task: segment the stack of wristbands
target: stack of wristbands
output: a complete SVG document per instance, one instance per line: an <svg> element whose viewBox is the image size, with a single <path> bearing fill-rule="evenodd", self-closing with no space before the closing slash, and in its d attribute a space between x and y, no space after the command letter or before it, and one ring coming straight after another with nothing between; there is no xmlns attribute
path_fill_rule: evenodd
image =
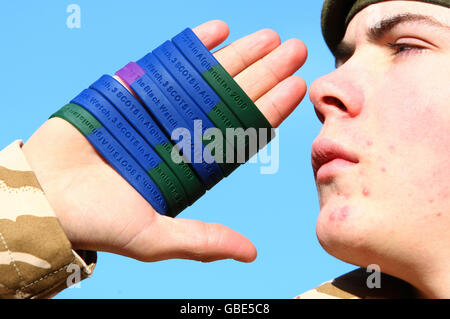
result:
<svg viewBox="0 0 450 319"><path fill-rule="evenodd" d="M125 179L161 214L174 217L197 200L223 178L227 176L269 142L275 135L271 125L251 100L208 50L189 27L136 62L131 62L111 76L104 75L50 117L60 117L69 122L80 131L113 168ZM189 132L190 139L180 142L180 132ZM210 134L212 128L218 129L221 134ZM237 160L240 151L245 154ZM218 138L222 139L217 143L211 143ZM256 147L250 141L253 137Z"/></svg>

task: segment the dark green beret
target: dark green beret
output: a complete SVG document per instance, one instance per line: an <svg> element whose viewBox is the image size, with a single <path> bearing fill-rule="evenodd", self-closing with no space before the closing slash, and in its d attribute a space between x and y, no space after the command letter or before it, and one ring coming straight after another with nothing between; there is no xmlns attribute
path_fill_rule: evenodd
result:
<svg viewBox="0 0 450 319"><path fill-rule="evenodd" d="M321 21L322 32L326 42L331 51L334 53L336 47L342 40L349 22L359 11L372 4L387 0L325 0L322 8ZM434 4L442 5L450 8L450 0L409 0L412 1L419 1Z"/></svg>

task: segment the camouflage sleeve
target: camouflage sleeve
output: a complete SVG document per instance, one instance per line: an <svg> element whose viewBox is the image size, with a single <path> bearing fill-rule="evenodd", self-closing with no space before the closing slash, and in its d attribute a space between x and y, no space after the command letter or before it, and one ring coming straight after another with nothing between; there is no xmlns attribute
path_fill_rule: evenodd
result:
<svg viewBox="0 0 450 319"><path fill-rule="evenodd" d="M88 251L74 251L61 226L54 212L49 204L37 179L30 167L21 148L23 144L23 140L17 140L0 151L0 298L50 298L71 284L90 276L96 263L96 253Z"/></svg>

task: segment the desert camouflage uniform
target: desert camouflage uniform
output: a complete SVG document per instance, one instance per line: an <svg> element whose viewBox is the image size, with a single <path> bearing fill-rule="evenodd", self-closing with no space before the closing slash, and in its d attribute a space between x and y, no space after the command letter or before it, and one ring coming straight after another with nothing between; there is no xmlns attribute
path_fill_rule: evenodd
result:
<svg viewBox="0 0 450 319"><path fill-rule="evenodd" d="M78 279L83 279L91 275L96 262L96 253L87 251L73 251L71 245L47 200L39 183L28 163L21 148L23 144L23 140L16 140L0 152L0 298L49 298L66 288L68 284L76 283Z"/></svg>
<svg viewBox="0 0 450 319"><path fill-rule="evenodd" d="M363 268L359 268L334 279L324 283L318 287L301 294L294 298L297 299L400 299L415 298L413 287L401 280L391 276L380 273L379 287L373 287L373 285L368 285L368 278L370 283L373 283L369 277L374 273Z"/></svg>

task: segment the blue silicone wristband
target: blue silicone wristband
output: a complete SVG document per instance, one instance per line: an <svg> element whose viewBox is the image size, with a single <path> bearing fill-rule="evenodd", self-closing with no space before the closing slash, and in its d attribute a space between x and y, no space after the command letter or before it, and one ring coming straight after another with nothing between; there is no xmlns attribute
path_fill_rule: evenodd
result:
<svg viewBox="0 0 450 319"><path fill-rule="evenodd" d="M164 66L178 82L183 85L183 88L202 110L206 115L210 113L215 105L217 105L221 100L211 87L210 87L196 70L179 51L172 42L168 40L154 50L153 53L161 62Z"/></svg>
<svg viewBox="0 0 450 319"><path fill-rule="evenodd" d="M70 103L78 104L87 110L99 120L110 132L129 152L143 168L147 171L154 168L162 161L155 152L140 135L113 106L109 101L96 91L91 89L84 89L79 95L72 99Z"/></svg>
<svg viewBox="0 0 450 319"><path fill-rule="evenodd" d="M144 169L148 173L155 183L160 189L168 204L170 216L175 216L187 206L187 200L186 195L180 183L155 151L147 143L142 137L115 108L109 101L96 91L91 89L84 89L78 96L71 100L71 103L80 105L93 115L122 145L130 154Z"/></svg>
<svg viewBox="0 0 450 319"><path fill-rule="evenodd" d="M89 87L100 93L112 103L117 109L136 129L147 141L151 146L156 147L169 142L169 140L150 115L136 98L119 82L110 75L103 75Z"/></svg>
<svg viewBox="0 0 450 319"><path fill-rule="evenodd" d="M109 75L104 75L89 87L100 93L110 101L117 109L136 129L146 140L160 155L184 183L182 184L189 188L184 190L189 194L190 205L203 195L206 190L202 185L200 181L195 174L186 163L181 162L179 164L172 162L171 155L174 146L147 111L135 97L118 81Z"/></svg>
<svg viewBox="0 0 450 319"><path fill-rule="evenodd" d="M216 127L219 128L223 136L223 163L225 163L227 158L226 153L228 149L238 149L237 136L235 141L234 134L229 135L228 129L242 129L242 124L204 79L171 41L166 41L152 52L157 57L178 83L182 85L184 89L193 100L201 109ZM228 162L221 165L224 175L227 176L241 164L235 163Z"/></svg>
<svg viewBox="0 0 450 319"><path fill-rule="evenodd" d="M190 145L191 159L190 164L204 184L207 189L211 189L216 184L223 178L220 168L203 144L199 140L198 143L201 148L195 146L193 138L195 134L193 123L189 123L175 108L173 105L161 91L157 84L149 77L140 66L132 62L116 73L119 76L126 82L145 105L155 118L163 127L168 135L172 137L172 132L176 129L180 127L186 128L190 133L191 138ZM184 154L188 150L183 150Z"/></svg>
<svg viewBox="0 0 450 319"><path fill-rule="evenodd" d="M195 34L190 28L187 28L172 38L172 41L191 63L199 72L201 74L209 70L220 63L217 60Z"/></svg>
<svg viewBox="0 0 450 319"><path fill-rule="evenodd" d="M194 120L202 120L202 133L203 135L208 128L215 128L214 124L207 118L206 114L202 112L198 106L190 97L177 81L173 77L153 53L148 53L148 54L136 62L149 76L169 100L176 108L179 113L185 118L188 123L194 123Z"/></svg>
<svg viewBox="0 0 450 319"><path fill-rule="evenodd" d="M197 70L222 100L239 119L245 128L249 128L264 129L264 133L260 130L259 134L265 134L267 141L258 141L258 149L262 148L275 136L275 132L267 119L250 98L234 80L197 36L190 28L187 28L171 39L174 44L187 59Z"/></svg>
<svg viewBox="0 0 450 319"><path fill-rule="evenodd" d="M168 206L164 197L159 189L147 173L129 154L122 146L97 119L84 108L76 104L68 104L61 109L49 117L60 117L68 121L78 129L88 140L91 144L118 173L143 196L152 207L160 214L166 215L168 211Z"/></svg>

